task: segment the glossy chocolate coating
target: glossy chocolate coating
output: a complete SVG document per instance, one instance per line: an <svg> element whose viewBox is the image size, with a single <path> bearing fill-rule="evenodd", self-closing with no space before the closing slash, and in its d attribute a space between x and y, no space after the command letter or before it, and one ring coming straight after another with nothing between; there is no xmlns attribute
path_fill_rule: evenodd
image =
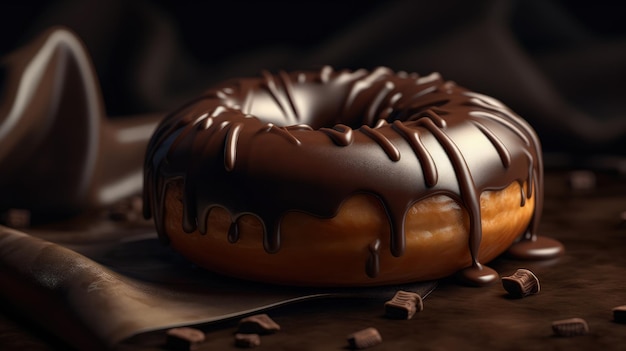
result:
<svg viewBox="0 0 626 351"><path fill-rule="evenodd" d="M281 249L280 222L288 211L298 211L324 218L334 217L344 200L357 193L371 194L381 201L389 220L391 232L390 249L393 256L402 256L405 250L404 222L408 210L415 203L430 196L444 194L456 200L469 214L469 247L474 263L464 276L476 284L489 283L498 277L493 270L482 266L477 259L482 234L480 206L480 195L483 191L503 189L513 182L521 183L520 207L534 194L535 211L525 239L533 239L538 224L543 202L543 170L540 143L535 133L527 123L498 101L445 81L436 73L426 76L391 71L383 66L375 70L336 71L326 66L317 72L281 72L275 75L264 72L262 77L232 80L217 86L164 119L150 141L145 166L145 217L154 215L158 233L167 241L163 223L164 193L168 182L183 179L183 230L206 232L206 218L214 207L226 208L233 217L229 240L237 242L238 218L247 213L260 218L264 228L264 248L271 254ZM376 276L378 249L372 244L367 275Z"/></svg>

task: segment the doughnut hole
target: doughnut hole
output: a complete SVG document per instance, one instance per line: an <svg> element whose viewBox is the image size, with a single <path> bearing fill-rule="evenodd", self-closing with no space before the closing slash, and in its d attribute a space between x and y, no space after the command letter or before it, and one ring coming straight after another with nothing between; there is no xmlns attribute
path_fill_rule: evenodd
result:
<svg viewBox="0 0 626 351"><path fill-rule="evenodd" d="M197 265L218 273L249 280L280 284L306 286L370 286L439 279L450 275L471 264L468 233L469 219L467 212L451 198L443 195L436 195L417 202L408 211L405 223L406 249L401 257L394 257L390 251L390 235L389 220L379 199L369 195L357 194L345 200L334 218L322 218L299 212L288 212L283 218L281 226L281 244L278 253L267 253L263 246L263 227L259 219L251 214L239 218L239 240L233 244L227 239L232 215L225 209L219 207L212 210L207 220L207 233L185 233L182 228L183 205L181 201L181 184L175 184L166 190L165 227L172 247ZM515 181L505 189L498 191L487 191L481 194L482 238L478 259L483 263L489 262L507 249L528 228L534 209L534 198L528 199L525 206L520 206L520 185ZM369 246L380 239L379 257L380 269L375 277L367 276L366 269L370 253Z"/></svg>

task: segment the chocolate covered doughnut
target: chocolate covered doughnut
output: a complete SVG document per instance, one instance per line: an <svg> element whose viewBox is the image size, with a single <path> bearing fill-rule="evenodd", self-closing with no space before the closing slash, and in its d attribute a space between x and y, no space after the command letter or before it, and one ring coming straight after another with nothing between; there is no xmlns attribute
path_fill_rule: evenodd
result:
<svg viewBox="0 0 626 351"><path fill-rule="evenodd" d="M326 66L319 71L282 72L224 82L165 117L153 135L146 154L144 191L145 217L153 216L160 238L196 264L219 273L263 282L310 286L367 286L437 279L459 272L468 283L480 285L496 281L498 274L482 264L493 259L513 245L524 244L524 249L515 253L547 257L562 253L560 243L536 235L543 201L543 169L540 143L532 127L499 101L443 80L438 73L422 76L381 67L374 70L336 71Z"/></svg>

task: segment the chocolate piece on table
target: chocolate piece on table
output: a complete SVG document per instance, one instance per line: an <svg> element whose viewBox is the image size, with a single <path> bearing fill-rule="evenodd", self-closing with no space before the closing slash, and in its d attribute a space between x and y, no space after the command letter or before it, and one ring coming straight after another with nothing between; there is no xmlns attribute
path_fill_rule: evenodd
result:
<svg viewBox="0 0 626 351"><path fill-rule="evenodd" d="M266 314L257 314L241 319L238 325L238 333L251 334L268 334L273 333L280 330L280 326L274 321Z"/></svg>
<svg viewBox="0 0 626 351"><path fill-rule="evenodd" d="M616 306L612 311L613 313L613 318L614 322L622 324L626 324L626 305Z"/></svg>
<svg viewBox="0 0 626 351"><path fill-rule="evenodd" d="M411 319L415 313L423 310L423 300L419 294L412 292L400 290L396 292L393 298L385 303L385 316L394 319Z"/></svg>
<svg viewBox="0 0 626 351"><path fill-rule="evenodd" d="M534 294L538 293L540 290L540 284L538 279L530 270L526 269L519 269L512 275L507 277L503 277L501 280L504 288L512 297L520 298Z"/></svg>
<svg viewBox="0 0 626 351"><path fill-rule="evenodd" d="M347 340L350 348L357 349L362 349L371 347L379 344L382 342L382 338L378 330L372 327L367 328L348 335Z"/></svg>
<svg viewBox="0 0 626 351"><path fill-rule="evenodd" d="M201 343L205 341L205 336L204 332L194 328L187 327L171 328L166 332L167 338L166 342L166 346L168 350L194 350Z"/></svg>
<svg viewBox="0 0 626 351"><path fill-rule="evenodd" d="M235 346L245 348L250 348L260 346L261 342L259 334L254 334L236 333L235 336Z"/></svg>
<svg viewBox="0 0 626 351"><path fill-rule="evenodd" d="M588 334L589 330L587 322L581 318L570 318L568 319L560 320L552 322L552 329L555 335L559 336L568 337L583 335Z"/></svg>

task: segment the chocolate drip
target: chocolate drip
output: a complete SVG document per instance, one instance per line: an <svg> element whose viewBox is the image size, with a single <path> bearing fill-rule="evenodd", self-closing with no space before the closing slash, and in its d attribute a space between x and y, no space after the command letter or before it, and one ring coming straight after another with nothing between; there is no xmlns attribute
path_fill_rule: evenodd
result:
<svg viewBox="0 0 626 351"><path fill-rule="evenodd" d="M324 66L320 71L319 77L319 81L322 83L328 83L330 80L331 74L333 73L333 69L329 66ZM307 77L304 73L299 75L299 77ZM303 78L302 80L299 80L299 82L303 82L307 81Z"/></svg>
<svg viewBox="0 0 626 351"><path fill-rule="evenodd" d="M470 114L472 117L479 118L483 118L489 120L495 120L499 123L505 126L510 130L516 134L516 136L523 140L526 146L531 146L531 143L527 136L520 130L520 126L510 122L502 119L492 113L490 113L483 111L471 111Z"/></svg>
<svg viewBox="0 0 626 351"><path fill-rule="evenodd" d="M342 146L348 146L353 142L353 138L352 129L348 126L342 124L338 124L331 128L320 128L319 130L324 133L328 135L337 145Z"/></svg>
<svg viewBox="0 0 626 351"><path fill-rule="evenodd" d="M247 78L215 87L212 91L228 92L220 96L210 92L165 118L150 143L146 159L145 193L150 206L146 216L154 213L158 232L163 237L163 187L175 178L183 181L184 230L206 232L206 218L197 214L215 206L226 208L234 222L243 214L256 215L262 224L265 250L270 253L279 251L281 244L281 220L286 213L294 210L326 219L335 216L344 200L357 193L368 193L380 200L389 219L391 255L403 256L406 243L404 228L406 214L414 203L433 195L446 195L456 200L469 214L469 248L472 266L463 274L475 284L485 284L498 275L478 261L482 232L480 196L483 191L503 189L513 182L527 185L521 192L521 206L535 193L535 211L527 239L533 239L542 205L542 167L540 146L534 131L520 118L495 100L443 81L439 75L395 74L385 67L369 72L364 70L335 72L328 66L317 72L282 72L276 77L266 72L262 78ZM373 277L381 243L368 248L370 254L365 272ZM205 116L208 111L216 111L223 106L222 112ZM474 151L476 142L486 147ZM230 227L229 240L235 237Z"/></svg>
<svg viewBox="0 0 626 351"><path fill-rule="evenodd" d="M410 128L400 121L396 120L393 124L393 128L401 135L405 138L418 158L423 171L426 184L429 187L436 185L438 177L437 169L432 156L425 147L420 138L418 131Z"/></svg>
<svg viewBox="0 0 626 351"><path fill-rule="evenodd" d="M310 125L302 124L299 124L295 125L283 127L287 130L289 131L298 130L304 130L313 131L313 129Z"/></svg>
<svg viewBox="0 0 626 351"><path fill-rule="evenodd" d="M232 171L234 169L236 160L238 139L243 123L237 123L230 126L226 139L224 163L225 167L228 171Z"/></svg>
<svg viewBox="0 0 626 351"><path fill-rule="evenodd" d="M527 185L526 194L526 198L530 198L531 197L533 192L534 176L534 163L532 155L531 155L526 151L524 151L525 156L526 154L528 165L529 165L527 171L528 171L527 180L526 187Z"/></svg>
<svg viewBox="0 0 626 351"><path fill-rule="evenodd" d="M494 147L497 151L500 156L502 163L505 168L509 167L511 163L511 157L509 152L506 148L502 142L490 129L483 125L473 120L474 125L489 139Z"/></svg>
<svg viewBox="0 0 626 351"><path fill-rule="evenodd" d="M366 266L366 273L369 277L374 278L378 276L380 269L380 261L379 257L380 247L380 238L371 243L368 248L369 255Z"/></svg>
<svg viewBox="0 0 626 351"><path fill-rule="evenodd" d="M281 136L287 139L291 143L296 145L300 145L301 142L291 133L290 133L288 128L282 127L278 127L270 123L269 123L265 132L268 132L276 134Z"/></svg>
<svg viewBox="0 0 626 351"><path fill-rule="evenodd" d="M379 119L374 126L374 129L377 129L385 126L389 124L385 119Z"/></svg>
<svg viewBox="0 0 626 351"><path fill-rule="evenodd" d="M377 113L380 107L383 103L384 98L387 97L390 92L392 92L395 87L393 83L389 81L386 81L383 86L373 100L367 112L366 119L364 122L365 125L373 125L376 118L379 114Z"/></svg>
<svg viewBox="0 0 626 351"><path fill-rule="evenodd" d="M399 161L401 156L399 151L395 145L386 137L381 133L375 129L372 128L366 125L365 125L358 129L360 131L371 138L377 143L378 143L392 161Z"/></svg>
<svg viewBox="0 0 626 351"><path fill-rule="evenodd" d="M385 76L391 73L387 68L380 67L361 79L356 80L352 85L348 95L343 108L344 113L350 110L360 94L365 91L369 89L378 81ZM362 71L358 71L354 73L356 74L360 73L362 74L366 72Z"/></svg>
<svg viewBox="0 0 626 351"><path fill-rule="evenodd" d="M524 186L524 184L520 182L518 182L520 191L520 199L521 199L520 203L520 207L521 207L525 206L526 202L526 197L527 199L526 192Z"/></svg>
<svg viewBox="0 0 626 351"><path fill-rule="evenodd" d="M272 231L268 231L265 227L264 234L264 249L269 253L276 253L280 249L281 239L280 231L281 227L281 218L277 218L272 224L271 228L273 228Z"/></svg>
<svg viewBox="0 0 626 351"><path fill-rule="evenodd" d="M478 260L478 251L480 246L482 235L482 231L480 199L480 192L477 191L474 180L461 151L448 135L444 131L442 127L436 126L432 119L424 117L416 121L418 125L426 127L435 137L444 148L453 166L460 189L460 193L463 204L469 215L469 247L472 260L472 270L471 274L465 274L466 278L479 284L492 283L492 278L486 278L484 274L478 274L475 272L479 271L493 275L491 270L491 272L482 267ZM437 115L431 111L430 116Z"/></svg>
<svg viewBox="0 0 626 351"><path fill-rule="evenodd" d="M229 227L228 234L228 241L231 243L236 243L239 239L239 228L237 220L233 221Z"/></svg>

